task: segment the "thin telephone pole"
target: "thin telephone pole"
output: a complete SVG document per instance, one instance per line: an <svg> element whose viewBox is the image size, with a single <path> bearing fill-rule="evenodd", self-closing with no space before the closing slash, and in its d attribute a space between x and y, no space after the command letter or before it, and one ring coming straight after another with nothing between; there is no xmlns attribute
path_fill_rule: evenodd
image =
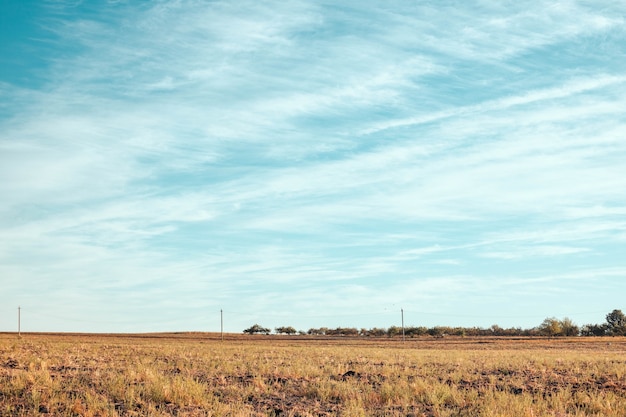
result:
<svg viewBox="0 0 626 417"><path fill-rule="evenodd" d="M18 306L18 336L21 336L21 306Z"/></svg>
<svg viewBox="0 0 626 417"><path fill-rule="evenodd" d="M405 341L405 333L404 322L404 318L403 309L401 309L401 313L402 329L402 339L404 343Z"/></svg>
<svg viewBox="0 0 626 417"><path fill-rule="evenodd" d="M223 311L221 308L220 312L221 328L221 341L225 340L224 339L223 328Z"/></svg>

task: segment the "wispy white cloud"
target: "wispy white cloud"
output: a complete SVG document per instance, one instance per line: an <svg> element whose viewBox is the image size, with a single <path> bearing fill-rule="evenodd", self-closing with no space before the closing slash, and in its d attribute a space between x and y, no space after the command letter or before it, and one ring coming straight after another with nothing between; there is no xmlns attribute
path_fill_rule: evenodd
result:
<svg viewBox="0 0 626 417"><path fill-rule="evenodd" d="M594 74L593 78L583 79L571 79L565 85L532 91L509 97L499 98L482 103L459 107L454 107L449 109L398 120L390 120L380 123L362 131L363 134L370 134L389 129L432 123L451 118L474 116L492 112L499 113L520 106L534 105L543 102L551 102L592 91L626 83L626 77L619 75L602 75ZM554 112L536 111L531 120L535 122L540 121L550 122L550 116L554 117ZM565 119L571 120L571 106L569 102L566 110L561 107L559 114L561 120ZM588 111L591 106L592 110L595 103L588 103L579 113L585 115L592 115ZM618 111L615 106L607 106L602 109L604 113L613 114ZM528 117L524 114L520 121L524 124ZM544 120L536 120L539 116Z"/></svg>
<svg viewBox="0 0 626 417"><path fill-rule="evenodd" d="M563 246L534 246L536 247L524 248L520 250L487 252L481 255L488 258L507 259L531 258L544 257L551 257L565 255L579 254L583 252L589 252L588 248L571 247Z"/></svg>
<svg viewBox="0 0 626 417"><path fill-rule="evenodd" d="M525 294L528 304L509 313L521 317L525 307L555 298L559 287L575 300L599 281L598 309L619 307L606 289L625 264L618 254L624 246L625 128L622 112L626 88L622 56L624 6L566 1L531 10L521 5L361 4L357 7L309 2L207 2L189 0L140 5L117 2L97 5L55 3L43 24L52 34L41 86L19 87L0 81L0 131L0 275L9 278L1 303L26 302L52 313L70 299L103 329L110 314L111 330L124 319L125 304L144 317L169 307L160 317L170 326L181 322L186 308L240 311L241 326L252 311L273 311L279 316L298 310L312 326L316 310L323 306L331 316L347 309L364 316L373 304L388 312L418 300L426 312L455 314L462 309L508 308L499 300ZM126 324L126 329L145 329L145 320ZM191 325L203 327L203 317Z"/></svg>

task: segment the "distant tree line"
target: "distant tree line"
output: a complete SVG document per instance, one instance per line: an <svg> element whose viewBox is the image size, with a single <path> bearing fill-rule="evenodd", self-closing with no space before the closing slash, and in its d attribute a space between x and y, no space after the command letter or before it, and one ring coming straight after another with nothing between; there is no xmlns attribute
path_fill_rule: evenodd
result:
<svg viewBox="0 0 626 417"><path fill-rule="evenodd" d="M546 336L550 337L569 336L626 336L626 315L620 310L616 309L606 315L606 321L601 324L587 324L579 327L569 318L558 319L553 317L547 318L538 326L530 329L523 329L519 327L503 328L495 324L488 328L470 327L459 327L437 326L433 327L417 326L405 326L404 328L397 326L392 326L388 328L379 328L361 329L346 327L329 328L325 327L317 328L312 328L307 331L297 331L293 326L282 326L274 329L276 334L294 335L295 334L317 336L351 336L374 337L392 337L404 334L406 337L429 336L435 337L454 336ZM256 324L242 331L248 334L270 334L271 330Z"/></svg>

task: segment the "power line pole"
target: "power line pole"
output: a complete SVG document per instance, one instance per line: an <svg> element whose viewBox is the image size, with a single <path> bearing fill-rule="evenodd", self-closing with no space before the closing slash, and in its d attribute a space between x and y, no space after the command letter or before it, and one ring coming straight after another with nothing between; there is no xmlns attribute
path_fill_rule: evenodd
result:
<svg viewBox="0 0 626 417"><path fill-rule="evenodd" d="M223 326L223 311L221 308L220 312L221 330L221 341L225 340L224 339Z"/></svg>
<svg viewBox="0 0 626 417"><path fill-rule="evenodd" d="M18 336L21 337L21 306L18 306Z"/></svg>
<svg viewBox="0 0 626 417"><path fill-rule="evenodd" d="M404 317L403 310L401 307L401 312L402 330L402 339L404 343L405 341L405 334L404 321Z"/></svg>

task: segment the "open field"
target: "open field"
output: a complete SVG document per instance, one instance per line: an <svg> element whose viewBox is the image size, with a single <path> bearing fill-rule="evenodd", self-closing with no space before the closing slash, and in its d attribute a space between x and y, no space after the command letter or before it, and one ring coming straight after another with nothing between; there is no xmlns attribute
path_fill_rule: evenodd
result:
<svg viewBox="0 0 626 417"><path fill-rule="evenodd" d="M5 416L161 416L172 415L205 416L501 416L626 416L626 338L505 339L481 338L409 339L404 343L397 339L281 337L227 335L225 342L216 334L182 333L145 335L114 335L26 334L19 338L14 334L0 334L0 415Z"/></svg>

